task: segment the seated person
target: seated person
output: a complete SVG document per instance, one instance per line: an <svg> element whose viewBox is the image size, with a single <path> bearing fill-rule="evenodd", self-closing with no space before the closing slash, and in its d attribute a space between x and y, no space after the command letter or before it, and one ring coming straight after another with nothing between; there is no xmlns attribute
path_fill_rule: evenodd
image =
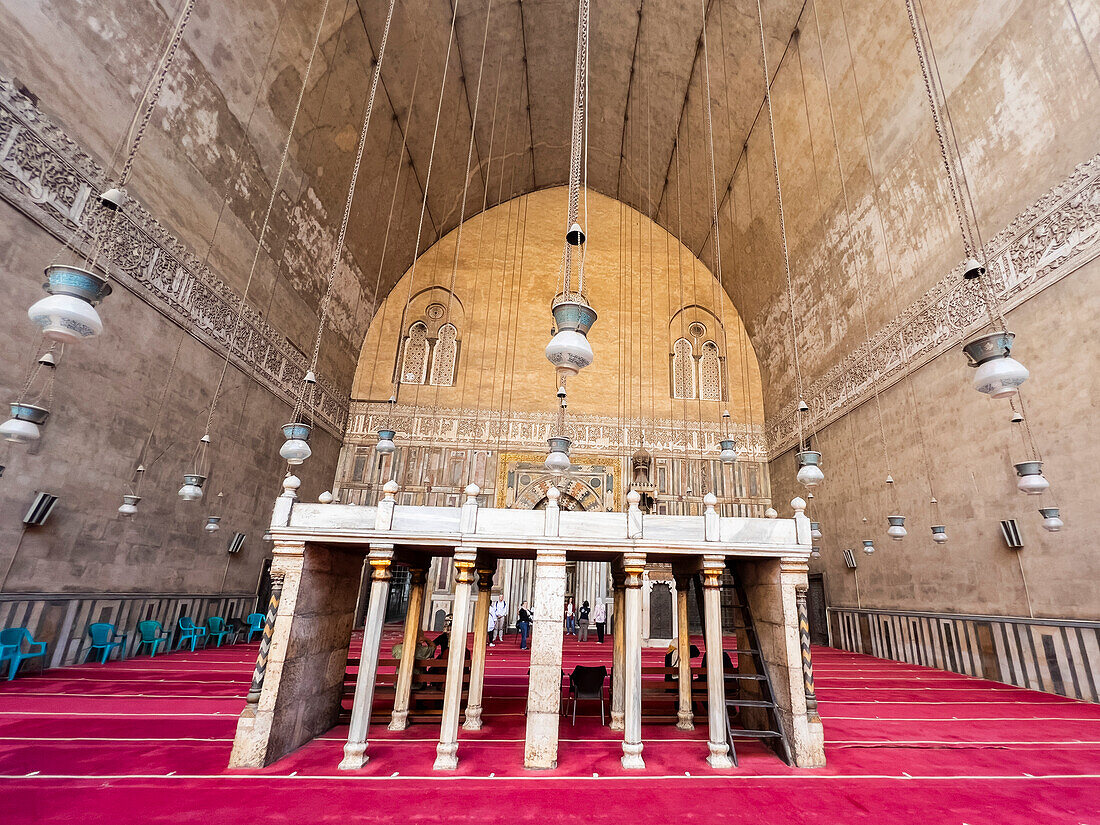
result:
<svg viewBox="0 0 1100 825"><path fill-rule="evenodd" d="M665 667L676 667L679 663L677 645L674 641L666 652L664 661ZM697 658L700 654L700 649L692 643L689 648L689 654L690 658ZM678 674L665 674L665 681L674 681L678 678Z"/></svg>

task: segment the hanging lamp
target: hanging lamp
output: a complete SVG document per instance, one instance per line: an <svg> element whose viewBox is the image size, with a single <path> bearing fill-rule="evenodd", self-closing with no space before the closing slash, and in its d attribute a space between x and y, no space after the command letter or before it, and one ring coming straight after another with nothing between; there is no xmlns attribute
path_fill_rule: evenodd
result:
<svg viewBox="0 0 1100 825"><path fill-rule="evenodd" d="M947 542L948 538L946 530L946 526L942 525L931 526L932 537L933 541L938 544L943 544Z"/></svg>
<svg viewBox="0 0 1100 825"><path fill-rule="evenodd" d="M218 531L220 528L221 515L208 515L207 522L204 526L204 530L208 533L213 533ZM216 514L222 512L222 507L224 496L224 492L219 492L216 497L213 509Z"/></svg>
<svg viewBox="0 0 1100 825"><path fill-rule="evenodd" d="M137 513L137 505L142 498L139 494L141 481L145 473L145 469L144 465L139 464L135 471L137 481L129 493L123 495L123 504L118 508L117 512L122 516L127 517L131 517Z"/></svg>
<svg viewBox="0 0 1100 825"><path fill-rule="evenodd" d="M40 427L46 423L52 406L54 380L58 359L55 353L56 343L40 356L26 383L17 401L10 403L11 417L0 426L0 436L12 443L25 444L37 441L40 437Z"/></svg>
<svg viewBox="0 0 1100 825"><path fill-rule="evenodd" d="M901 541L907 535L907 531L904 525L905 517L896 515L887 517L889 525L887 532L891 539L897 541Z"/></svg>
<svg viewBox="0 0 1100 825"><path fill-rule="evenodd" d="M206 471L208 446L211 440L207 433L200 440L192 459L190 472L184 474L184 483L177 494L185 501L193 501L203 499L203 485L207 479Z"/></svg>
<svg viewBox="0 0 1100 825"><path fill-rule="evenodd" d="M567 274L566 289L555 297L552 307L555 333L545 349L545 356L555 368L559 382L575 375L594 362L594 353L587 336L597 318L597 314L581 292L570 293ZM574 223L567 235L566 269L571 266L574 253L582 257L585 237L578 224ZM574 248L578 249L577 253L572 252Z"/></svg>
<svg viewBox="0 0 1100 825"><path fill-rule="evenodd" d="M820 540L822 537L822 533L820 529L820 523L816 522L811 522L810 527L811 529L810 533L811 539L815 540Z"/></svg>
<svg viewBox="0 0 1100 825"><path fill-rule="evenodd" d="M29 319L41 328L44 336L49 339L61 343L75 343L98 336L103 330L103 324L95 308L112 290L106 279L87 269L69 265L51 265L45 269L47 280L42 286L49 296L39 300L28 309Z"/></svg>
<svg viewBox="0 0 1100 825"><path fill-rule="evenodd" d="M1050 487L1049 481L1042 475L1042 461L1025 461L1014 465L1018 478L1017 489L1028 495L1040 495Z"/></svg>
<svg viewBox="0 0 1100 825"><path fill-rule="evenodd" d="M719 458L722 463L728 465L732 465L736 463L738 455L736 440L729 435L729 426L730 414L727 409L722 415L726 437L719 442L720 448Z"/></svg>
<svg viewBox="0 0 1100 825"><path fill-rule="evenodd" d="M1009 398L1017 394L1019 386L1025 382L1029 376L1029 371L1019 362L1010 356L1014 340L1014 333L1003 331L992 333L984 333L968 341L963 347L969 366L976 369L972 382L975 389L996 399Z"/></svg>
<svg viewBox="0 0 1100 825"><path fill-rule="evenodd" d="M1052 533L1060 531L1064 525L1063 521L1060 517L1060 511L1058 507L1039 508L1040 513L1043 517L1042 525L1045 530Z"/></svg>
<svg viewBox="0 0 1100 825"><path fill-rule="evenodd" d="M559 474L568 471L572 464L569 454L571 440L565 433L565 417L567 406L565 385L561 385L558 390L559 408L556 425L557 434L547 439L549 451L544 463L547 470Z"/></svg>
<svg viewBox="0 0 1100 825"><path fill-rule="evenodd" d="M820 467L821 453L813 450L802 450L797 455L797 461L799 468L796 477L797 481L810 489L817 488L824 480L824 475Z"/></svg>
<svg viewBox="0 0 1100 825"><path fill-rule="evenodd" d="M817 545L812 545L810 555L811 559L820 559L821 555L821 548Z"/></svg>
<svg viewBox="0 0 1100 825"><path fill-rule="evenodd" d="M863 552L869 556L875 552L875 548L872 540L863 540Z"/></svg>

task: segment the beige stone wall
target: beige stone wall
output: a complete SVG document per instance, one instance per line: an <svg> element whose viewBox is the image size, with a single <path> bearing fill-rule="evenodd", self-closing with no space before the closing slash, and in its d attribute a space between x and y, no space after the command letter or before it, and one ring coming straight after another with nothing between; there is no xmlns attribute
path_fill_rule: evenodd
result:
<svg viewBox="0 0 1100 825"><path fill-rule="evenodd" d="M715 422L728 407L734 423L762 426L762 402L755 354L732 303L705 266L669 234L636 211L590 191L585 290L599 318L589 337L597 360L570 383L569 412L623 419L664 419ZM392 290L373 321L363 346L352 394L354 399L385 400L393 393L392 377L399 338L415 320L402 309L432 287L445 288L434 293L459 321L460 355L454 387L399 385L398 403L423 407L543 412L556 410L554 373L543 352L550 338L550 303L560 287L557 274L562 251L567 189L560 187L525 195L465 221L455 267L456 231L425 252ZM727 360L727 402L673 401L669 373L672 342L683 335L692 320L702 320ZM685 307L702 307L675 317Z"/></svg>
<svg viewBox="0 0 1100 825"><path fill-rule="evenodd" d="M1084 470L1098 459L1093 430L1098 383L1088 364L1096 363L1097 261L1092 261L1040 292L1008 315L1020 358L1033 373L1025 388L1031 422L1067 527L1056 535L1040 530L1039 500L1016 492L1012 464L1027 457L1007 403L988 400L974 391L962 354L955 346L881 394L882 420L899 502L889 501L876 402L871 398L818 433L828 481L809 506L824 531L822 568L832 604L856 605L855 578L844 566L841 550L873 537L879 550L871 559L857 553L863 606L1028 616L1019 563L1000 537L999 519L1019 518L1026 546L1020 555L1036 616L1093 618L1100 614L1094 583L1100 571L1091 545L1098 526ZM803 12L798 36L779 65L773 90L802 368L806 385L851 354L949 273L964 256L903 4L847 0L842 4L811 2ZM1094 4L1073 2L1085 41L1062 0L973 2L924 2L985 241L1096 153L1100 114L1100 80L1096 73L1100 16ZM757 122L734 178L724 271L760 357L768 421L797 399L766 118ZM794 455L789 450L772 461L773 496L781 503L804 491L794 483ZM941 547L930 542L929 476L951 539ZM886 517L895 507L909 519L910 536L900 545L885 538ZM822 59L825 58L841 158L834 147ZM1065 232L1095 232L1083 208ZM1038 249L1063 242L1059 231L1033 240Z"/></svg>

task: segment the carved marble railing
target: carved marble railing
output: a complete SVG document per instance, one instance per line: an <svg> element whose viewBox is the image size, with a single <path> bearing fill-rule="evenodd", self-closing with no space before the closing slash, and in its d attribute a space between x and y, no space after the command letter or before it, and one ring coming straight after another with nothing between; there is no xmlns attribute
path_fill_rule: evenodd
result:
<svg viewBox="0 0 1100 825"><path fill-rule="evenodd" d="M221 355L232 345L231 362L274 395L293 405L308 366L307 359L288 339L266 322L255 307L246 303L241 324L234 334L240 297L132 198L120 214L113 242L111 274L123 286ZM86 248L108 216L96 197L106 184L105 170L7 80L0 77L0 196L59 239L72 239L77 249ZM316 403L316 421L337 438L342 436L346 420L347 398L332 382L320 375Z"/></svg>
<svg viewBox="0 0 1100 825"><path fill-rule="evenodd" d="M453 409L424 406L397 405L391 413L387 403L352 401L344 443L374 443L378 429L387 424L398 432L402 443L419 446L440 445L477 447L498 446L500 450L546 450L546 439L551 437L557 415L547 412ZM621 455L632 452L644 441L647 450L655 454L687 454L693 457L717 458L719 440L726 437L726 430L716 422L699 422L668 419L621 419L610 416L570 415L566 425L576 451ZM766 461L768 457L762 429L734 423L728 431L739 442L744 460Z"/></svg>
<svg viewBox="0 0 1100 825"><path fill-rule="evenodd" d="M807 387L805 400L811 409L805 427L823 428L872 395L876 384L881 391L954 346L986 323L989 316L978 286L961 278L962 263L870 339ZM986 245L989 280L1004 311L1008 311L1100 255L1100 154L1077 167L1071 176L1028 207ZM768 423L768 452L773 458L797 443L796 398L792 397ZM959 355L960 370L965 363Z"/></svg>

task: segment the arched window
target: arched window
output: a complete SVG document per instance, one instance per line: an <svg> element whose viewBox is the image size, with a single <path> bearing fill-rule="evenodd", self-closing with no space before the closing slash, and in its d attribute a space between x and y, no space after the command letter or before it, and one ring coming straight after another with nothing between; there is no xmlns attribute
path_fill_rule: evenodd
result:
<svg viewBox="0 0 1100 825"><path fill-rule="evenodd" d="M675 342L673 349L672 368L672 379L673 397L679 399L691 399L696 397L695 367L692 343L685 338L681 338Z"/></svg>
<svg viewBox="0 0 1100 825"><path fill-rule="evenodd" d="M429 349L427 338L427 329L424 323L418 321L411 326L406 340L402 360L400 382L406 384L425 384L427 373Z"/></svg>
<svg viewBox="0 0 1100 825"><path fill-rule="evenodd" d="M718 347L714 342L708 341L703 344L698 366L699 376L699 399L713 401L720 401L722 397L721 376L721 366Z"/></svg>
<svg viewBox="0 0 1100 825"><path fill-rule="evenodd" d="M454 380L457 350L457 331L454 325L448 323L440 328L433 352L430 381L431 385L448 386L454 385Z"/></svg>

